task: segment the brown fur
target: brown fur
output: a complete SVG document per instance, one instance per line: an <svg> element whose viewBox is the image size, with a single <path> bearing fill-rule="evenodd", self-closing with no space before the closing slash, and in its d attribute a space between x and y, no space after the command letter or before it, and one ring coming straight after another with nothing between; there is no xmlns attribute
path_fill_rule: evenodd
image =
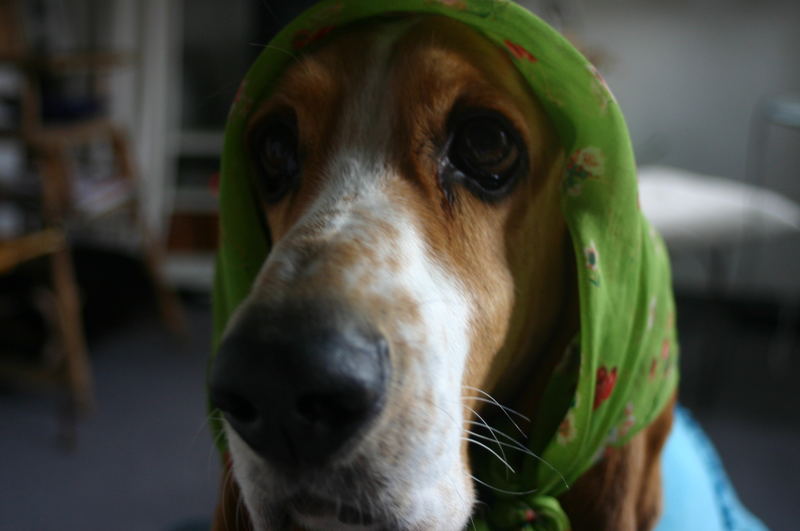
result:
<svg viewBox="0 0 800 531"><path fill-rule="evenodd" d="M627 444L620 448L608 448L601 462L585 473L561 499L562 506L570 517L573 531L613 530L618 531L647 531L655 525L662 509L660 470L660 455L672 425L674 399L649 427L638 434Z"/></svg>
<svg viewBox="0 0 800 531"><path fill-rule="evenodd" d="M419 20L397 41L392 62L390 104L400 111L392 127L391 158L403 177L392 182L392 198L413 211L429 246L481 302L481 311L471 324L471 348L463 384L495 391L504 400L529 414L536 410L545 381L579 326L574 252L560 211L559 188L565 158L549 119L505 53L455 21L434 17ZM364 53L378 30L360 28L338 38L289 67L273 95L258 110L248 126L252 131L264 116L281 109L293 109L297 116L304 162L303 183L289 199L265 208L273 241L279 241L298 220L323 185L324 168L335 147L337 126L343 118L347 95L356 92L370 66ZM671 408L667 408L657 421L623 448L611 450L562 497L575 530L633 531L651 529L660 510L660 453L672 422ZM460 189L448 200L436 177L436 140L446 134L446 118L454 105L485 106L502 112L522 134L530 156L531 174L519 184L509 199L490 206ZM370 315L387 313L385 301L354 290L344 294L333 271L347 270L349 264L372 259L368 245L342 245L332 250L317 241L315 251L326 255L324 270L300 286L269 286L273 296L290 297L330 291ZM226 474L214 523L214 530L250 529L235 481ZM413 301L394 300L387 319L397 316L414 319L416 308ZM401 392L389 397L395 422L403 422L406 398ZM387 224L374 229L388 239L394 228ZM413 397L422 408L428 397ZM461 449L467 461L467 442Z"/></svg>
<svg viewBox="0 0 800 531"><path fill-rule="evenodd" d="M214 514L212 525L212 531L253 531L252 527L241 497L241 493L239 487L233 477L231 467L230 457L226 455L220 486L220 499Z"/></svg>

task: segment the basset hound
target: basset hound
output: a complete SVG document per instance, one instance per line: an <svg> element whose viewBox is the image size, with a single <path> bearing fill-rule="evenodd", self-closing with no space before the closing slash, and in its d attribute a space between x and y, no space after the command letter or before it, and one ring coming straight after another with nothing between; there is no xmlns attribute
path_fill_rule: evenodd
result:
<svg viewBox="0 0 800 531"><path fill-rule="evenodd" d="M244 299L224 328L210 380L212 405L222 413L228 460L214 530L469 530L493 484L475 476L474 459L514 462L527 443L523 435L486 429L488 419L509 416L524 425L538 414L546 385L580 327L576 256L561 208L564 175L571 163L551 119L512 61L516 49L502 49L471 27L448 17L428 15L381 20L326 35L322 44L292 58L263 99L239 98L249 106L243 135L249 179L271 247ZM628 531L652 529L661 510L660 454L672 423L672 407L665 407L657 419L622 446L606 448L603 457L557 498L574 531ZM322 31L305 35L309 42L322 37Z"/></svg>

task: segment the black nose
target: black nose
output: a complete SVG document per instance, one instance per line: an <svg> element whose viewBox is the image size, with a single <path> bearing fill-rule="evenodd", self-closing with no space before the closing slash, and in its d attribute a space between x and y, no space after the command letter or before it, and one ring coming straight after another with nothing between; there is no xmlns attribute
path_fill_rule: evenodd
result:
<svg viewBox="0 0 800 531"><path fill-rule="evenodd" d="M382 409L387 386L389 364L387 342L368 326L351 317L349 312L321 311L320 307L307 304L278 309L251 307L245 312L220 345L210 378L212 405L222 411L229 424L250 447L275 465L291 469L324 464L334 457L346 442L355 440Z"/></svg>

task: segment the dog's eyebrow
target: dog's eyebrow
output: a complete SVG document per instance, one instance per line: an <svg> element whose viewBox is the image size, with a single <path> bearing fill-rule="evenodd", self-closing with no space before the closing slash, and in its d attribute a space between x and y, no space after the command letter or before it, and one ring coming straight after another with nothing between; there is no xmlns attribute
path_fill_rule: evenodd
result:
<svg viewBox="0 0 800 531"><path fill-rule="evenodd" d="M278 86L272 92L269 97L258 102L255 110L248 119L248 129L265 116L282 108L291 108L300 110L306 107L316 107L323 96L327 98L336 98L340 91L341 77L334 74L330 65L311 54L297 59L286 71Z"/></svg>
<svg viewBox="0 0 800 531"><path fill-rule="evenodd" d="M244 130L245 139L251 135L263 125L275 121L291 121L296 120L296 115L294 106L280 101L271 101L270 104L264 106L248 120Z"/></svg>
<svg viewBox="0 0 800 531"><path fill-rule="evenodd" d="M276 120L296 120L295 104L279 96L270 99L257 110L248 120L245 126L244 133L246 139L265 123Z"/></svg>

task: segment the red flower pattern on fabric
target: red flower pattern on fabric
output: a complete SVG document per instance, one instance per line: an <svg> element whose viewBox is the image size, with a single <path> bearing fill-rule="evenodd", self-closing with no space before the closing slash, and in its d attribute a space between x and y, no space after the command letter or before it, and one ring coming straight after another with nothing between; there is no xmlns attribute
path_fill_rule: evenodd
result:
<svg viewBox="0 0 800 531"><path fill-rule="evenodd" d="M596 388L593 406L595 410L610 397L616 384L617 378L617 368L615 367L609 371L605 366L601 366L597 372Z"/></svg>
<svg viewBox="0 0 800 531"><path fill-rule="evenodd" d="M671 347L669 339L664 339L662 343L661 352L661 357L664 361L668 359L670 355Z"/></svg>
<svg viewBox="0 0 800 531"><path fill-rule="evenodd" d="M462 0L427 0L427 3L437 3L441 5L459 10L466 10L468 5Z"/></svg>
<svg viewBox="0 0 800 531"><path fill-rule="evenodd" d="M316 30L303 29L296 32L292 41L292 46L296 49L302 49L320 40L330 33L336 26L330 25L319 28Z"/></svg>
<svg viewBox="0 0 800 531"><path fill-rule="evenodd" d="M538 62L538 59L526 49L520 45L509 40L507 38L504 43L516 58L522 60L526 60L532 63Z"/></svg>

